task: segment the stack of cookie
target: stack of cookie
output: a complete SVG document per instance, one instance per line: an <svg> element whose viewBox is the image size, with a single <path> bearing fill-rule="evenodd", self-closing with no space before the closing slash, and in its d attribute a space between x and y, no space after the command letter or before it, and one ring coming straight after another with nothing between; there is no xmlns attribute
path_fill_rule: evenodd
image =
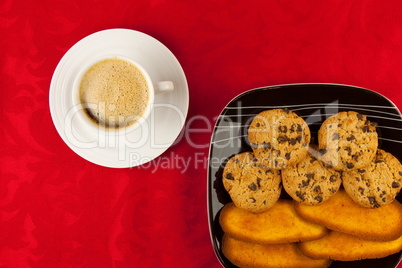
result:
<svg viewBox="0 0 402 268"><path fill-rule="evenodd" d="M366 215L377 215L374 210L399 202L394 199L402 187L402 165L394 156L378 148L378 137L375 124L371 123L365 116L353 111L341 112L330 117L323 122L318 132L318 145L310 144L311 134L307 123L295 113L287 109L275 109L261 112L252 121L248 130L248 139L252 150L233 156L226 164L223 174L223 185L231 197L234 207L247 213L260 215L255 217L263 217L285 201L280 199L282 186L297 206L317 208L333 205L334 196L346 196L358 207L359 215L364 219ZM399 221L395 226L401 233L394 234L391 239L384 236L373 240L387 241L399 239L389 253L402 248L402 239L399 238L402 234L402 210L400 206L394 206L393 211ZM227 218L223 212L222 226L226 234L224 244L234 245L237 240L250 243L247 239L232 234L225 224ZM354 233L344 232L343 229L331 228L321 222L312 221L331 230L354 237ZM332 259L338 258L322 254L305 254L313 258ZM359 259L379 255L364 254L354 258ZM299 212L298 217L311 222L311 217L303 218L304 214ZM252 244L268 244L258 240L252 239ZM276 232L278 228L269 228L266 232ZM303 237L299 237L291 243L303 241ZM354 222L350 228L355 229L359 227ZM358 237L370 241L371 236ZM281 240L278 244L283 244L286 240ZM232 257L231 251L226 254ZM255 221L248 219L248 223ZM321 241L315 237L314 241ZM240 213L234 213L240 217Z"/></svg>
<svg viewBox="0 0 402 268"><path fill-rule="evenodd" d="M323 226L305 220L298 215L295 211L292 200L280 200L268 210L262 213L257 214L251 213L237 207L232 203L225 205L220 214L220 224L225 233L222 242L222 252L231 262L240 267L327 267L332 261L326 258L311 258L301 252L298 246L298 242L305 242L319 239L328 234L328 230Z"/></svg>
<svg viewBox="0 0 402 268"><path fill-rule="evenodd" d="M346 191L354 201L365 207L377 208L392 202L401 189L402 185L402 165L393 155L378 148L378 137L375 124L371 123L365 116L353 111L341 112L330 117L323 122L318 132L318 145L310 144L311 135L307 123L295 113L286 109L274 109L261 112L252 121L248 130L248 139L252 150L233 156L226 164L223 175L223 183L225 188L229 193L234 203L239 207L254 213L260 213L268 209L278 200L282 188L281 183L286 192L295 200L301 203L311 205L317 205L327 200L337 192L342 184Z"/></svg>
<svg viewBox="0 0 402 268"><path fill-rule="evenodd" d="M305 121L293 112L289 110L276 109L262 112L255 117L251 123L248 132L248 138L253 151L246 152L236 155L229 160L226 165L223 174L223 183L225 188L229 193L235 205L252 213L260 213L265 211L274 205L279 198L282 189L281 180L281 170L295 165L307 157L311 137L309 128Z"/></svg>
<svg viewBox="0 0 402 268"><path fill-rule="evenodd" d="M402 206L396 199L391 203L375 209L363 207L353 201L345 191L342 189L327 201L317 206L310 206L295 202L294 207L297 214L302 218L310 222L324 226L330 231L328 235L318 239L300 243L299 248L305 255L314 258L320 258L344 261L351 261L363 259L382 258L402 250Z"/></svg>
<svg viewBox="0 0 402 268"><path fill-rule="evenodd" d="M318 133L319 149L318 159L328 167L341 173L343 185L346 191L355 202L365 207L377 208L383 205L389 204L393 201L400 190L402 185L402 166L398 160L392 155L378 148L378 137L375 124L372 123L363 115L353 111L341 112L325 120L321 126Z"/></svg>
<svg viewBox="0 0 402 268"><path fill-rule="evenodd" d="M269 209L259 214L252 213L237 207L232 203L226 204L221 211L219 219L224 235L222 241L222 252L232 263L240 267L328 267L333 260L340 261L352 261L364 259L382 258L402 250L402 206L396 199L391 203L375 209L363 207L354 202L344 190L340 189L333 197L319 205L305 205L295 201L281 199Z"/></svg>

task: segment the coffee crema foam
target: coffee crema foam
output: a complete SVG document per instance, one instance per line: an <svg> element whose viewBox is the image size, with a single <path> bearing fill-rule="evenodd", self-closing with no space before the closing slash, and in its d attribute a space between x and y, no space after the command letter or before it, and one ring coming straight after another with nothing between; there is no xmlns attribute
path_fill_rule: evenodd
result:
<svg viewBox="0 0 402 268"><path fill-rule="evenodd" d="M125 60L114 58L103 60L95 64L83 75L79 88L79 98L81 103L84 107L86 113L95 123L108 128L116 128L125 127L134 124L143 116L149 105L150 97L150 91L148 83L142 72L133 64Z"/></svg>

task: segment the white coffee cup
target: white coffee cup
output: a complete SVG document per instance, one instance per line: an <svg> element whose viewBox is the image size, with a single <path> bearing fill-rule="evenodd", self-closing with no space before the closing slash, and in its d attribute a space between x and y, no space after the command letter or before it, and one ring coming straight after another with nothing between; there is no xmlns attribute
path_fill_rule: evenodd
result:
<svg viewBox="0 0 402 268"><path fill-rule="evenodd" d="M109 136L124 135L131 132L141 126L145 124L152 111L154 102L155 94L169 92L174 90L174 86L172 81L153 81L148 73L140 64L129 58L118 55L109 55L104 57L95 58L81 69L75 79L73 85L72 95L73 109L71 112L71 120L76 120L74 126L82 128L80 132L86 132L90 135L105 135ZM96 105L100 106L100 103L88 103L84 105L80 97L80 88L84 75L96 64L106 60L121 60L132 65L141 72L143 78L145 78L148 90L148 99L146 107L141 116L136 116L134 122L127 126L111 127L105 126L92 120L87 111L87 108L96 108Z"/></svg>

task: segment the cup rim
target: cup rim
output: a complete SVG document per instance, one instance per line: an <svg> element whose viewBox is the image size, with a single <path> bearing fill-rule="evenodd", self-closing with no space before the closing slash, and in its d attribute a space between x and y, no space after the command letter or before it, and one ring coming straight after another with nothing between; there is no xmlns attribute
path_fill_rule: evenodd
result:
<svg viewBox="0 0 402 268"><path fill-rule="evenodd" d="M145 123L150 115L154 101L155 89L151 77L141 64L125 56L117 54L109 54L94 58L80 69L74 79L72 93L72 103L75 110L75 115L78 119L81 127L85 127L89 131L93 133L96 132L101 135L124 135L133 131ZM96 123L90 119L88 115L85 114L83 105L80 101L79 94L79 87L82 79L85 73L94 65L102 61L109 59L119 59L124 60L132 64L141 71L147 82L149 90L149 100L147 108L141 117L133 123L127 126L112 128L114 127L106 127Z"/></svg>

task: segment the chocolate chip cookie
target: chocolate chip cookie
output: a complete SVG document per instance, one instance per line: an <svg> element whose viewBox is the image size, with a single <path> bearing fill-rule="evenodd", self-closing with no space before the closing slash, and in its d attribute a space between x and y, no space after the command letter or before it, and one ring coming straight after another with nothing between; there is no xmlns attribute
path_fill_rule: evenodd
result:
<svg viewBox="0 0 402 268"><path fill-rule="evenodd" d="M378 136L376 130L376 126L367 119L365 115L352 111L344 111L336 114L330 117L323 122L318 132L318 137L319 147L321 154L320 160L330 167L339 170L347 171L361 168L369 164L374 157L378 147Z"/></svg>
<svg viewBox="0 0 402 268"><path fill-rule="evenodd" d="M223 183L224 187L228 192L234 204L238 207L253 213L260 213L265 211L274 205L279 198L281 191L281 181L280 172L276 170L267 169L259 163L252 152L245 152L236 155L229 159L225 166L223 174Z"/></svg>
<svg viewBox="0 0 402 268"><path fill-rule="evenodd" d="M284 190L296 201L308 205L316 205L321 203L333 196L339 189L341 184L341 173L332 169L327 168L323 164L310 154L308 154L307 157L297 164L282 171L282 182Z"/></svg>
<svg viewBox="0 0 402 268"><path fill-rule="evenodd" d="M342 178L344 187L346 191L353 200L364 207L375 208L391 203L402 188L402 166L397 158L390 154L378 148L374 159L368 166L351 171L343 173Z"/></svg>
<svg viewBox="0 0 402 268"><path fill-rule="evenodd" d="M248 133L248 139L255 155L260 162L267 167L273 169L283 169L299 162L306 156L311 136L309 127L304 120L295 113L287 109L274 109L264 111L256 115L249 126Z"/></svg>

